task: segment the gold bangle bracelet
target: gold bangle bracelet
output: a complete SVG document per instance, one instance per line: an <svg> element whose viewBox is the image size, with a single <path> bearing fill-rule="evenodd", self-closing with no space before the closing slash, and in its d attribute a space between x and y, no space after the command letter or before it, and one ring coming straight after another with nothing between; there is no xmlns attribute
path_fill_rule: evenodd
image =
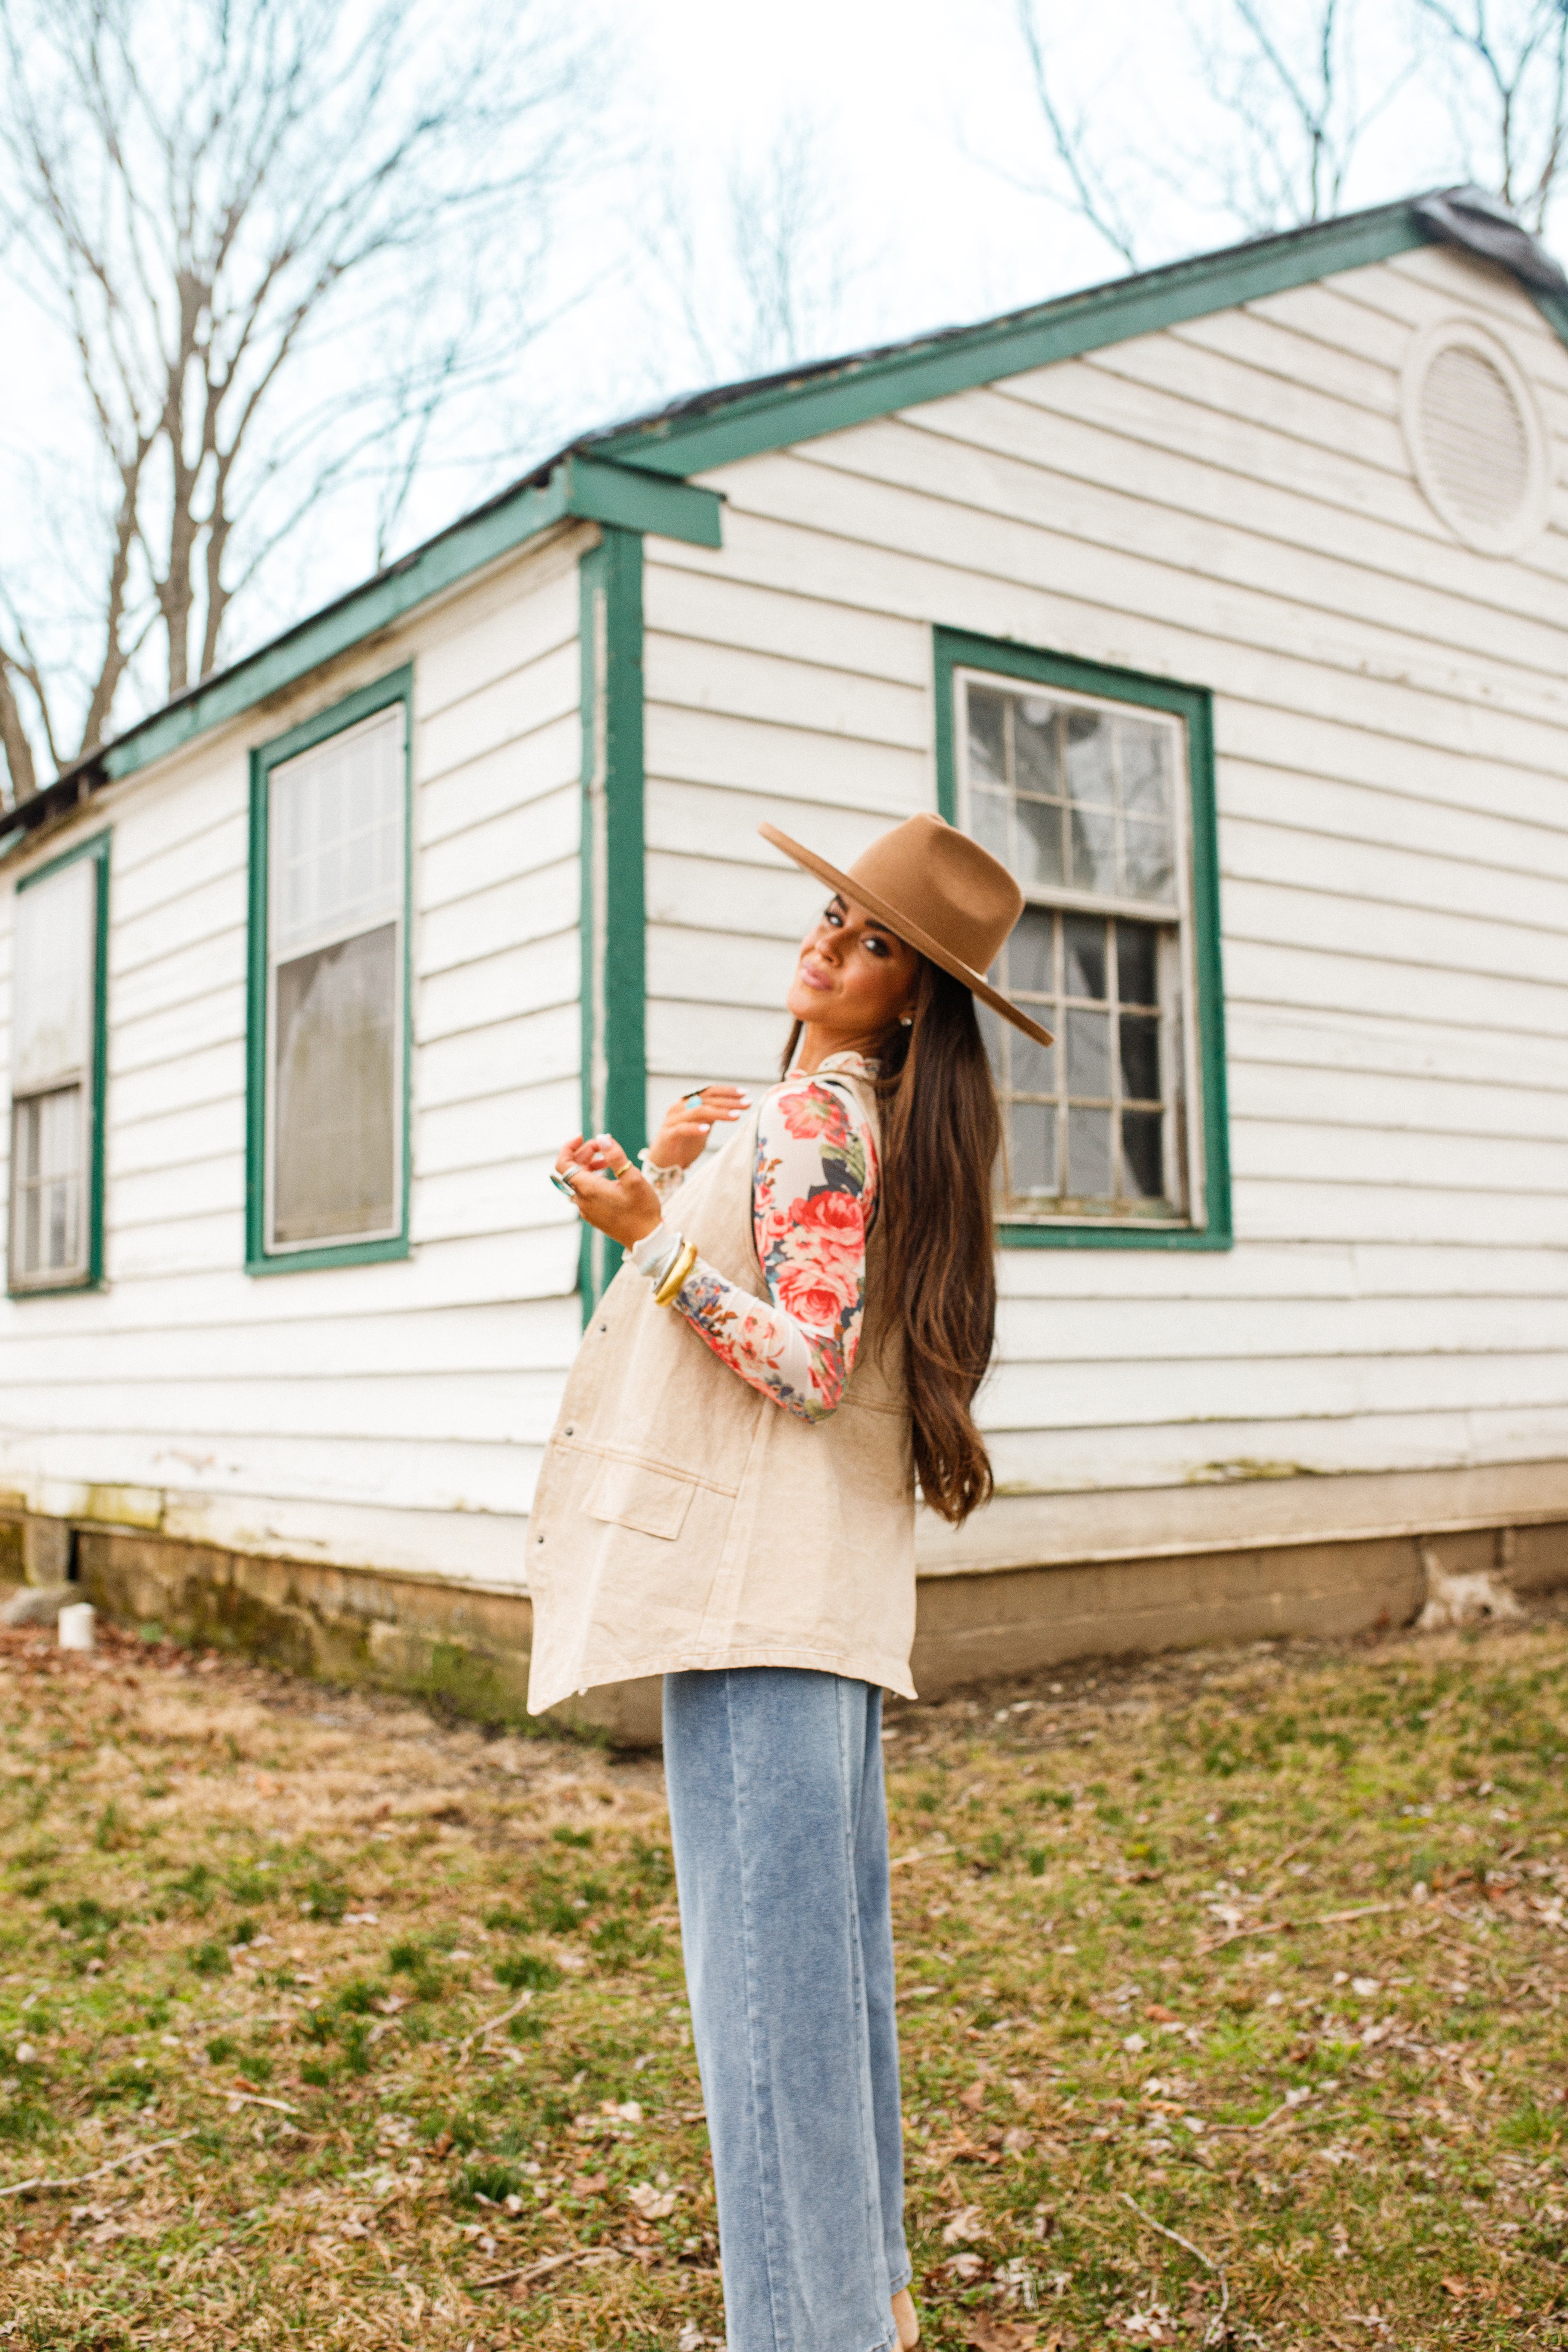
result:
<svg viewBox="0 0 1568 2352"><path fill-rule="evenodd" d="M679 1254L675 1262L654 1293L654 1303L661 1307L668 1305L687 1281L699 1255L695 1244L685 1243Z"/></svg>

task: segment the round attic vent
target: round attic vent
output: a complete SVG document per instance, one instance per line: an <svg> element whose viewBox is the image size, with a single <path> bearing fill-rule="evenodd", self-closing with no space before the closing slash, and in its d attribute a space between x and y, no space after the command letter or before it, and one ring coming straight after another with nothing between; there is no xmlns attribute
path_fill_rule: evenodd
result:
<svg viewBox="0 0 1568 2352"><path fill-rule="evenodd" d="M1469 323L1455 321L1429 330L1414 351L1405 376L1405 426L1418 479L1433 509L1458 537L1479 551L1493 555L1516 554L1544 522L1548 487L1547 442L1532 394L1519 367L1500 341Z"/></svg>

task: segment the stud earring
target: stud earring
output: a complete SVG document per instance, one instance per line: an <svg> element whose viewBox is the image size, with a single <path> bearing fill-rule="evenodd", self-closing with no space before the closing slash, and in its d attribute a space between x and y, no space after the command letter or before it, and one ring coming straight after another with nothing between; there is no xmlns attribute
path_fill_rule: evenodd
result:
<svg viewBox="0 0 1568 2352"><path fill-rule="evenodd" d="M912 1026L913 1013L907 1013L900 1017L900 1025L909 1028Z"/></svg>

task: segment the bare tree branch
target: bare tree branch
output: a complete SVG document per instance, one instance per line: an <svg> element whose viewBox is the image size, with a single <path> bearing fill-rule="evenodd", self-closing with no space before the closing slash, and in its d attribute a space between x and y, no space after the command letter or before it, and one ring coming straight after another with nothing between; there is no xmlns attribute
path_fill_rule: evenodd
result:
<svg viewBox="0 0 1568 2352"><path fill-rule="evenodd" d="M1487 0L1414 0L1417 18L1426 27L1432 61L1447 69L1458 137L1468 148L1478 121L1483 126L1485 159L1472 155L1469 175L1490 186L1539 233L1563 176L1568 128L1568 0L1516 0L1495 10Z"/></svg>
<svg viewBox="0 0 1568 2352"><path fill-rule="evenodd" d="M843 339L847 292L870 267L869 256L857 242L827 124L798 109L784 117L763 152L736 147L701 205L687 173L669 153L655 159L649 173L657 194L637 232L654 292L647 307L659 316L661 297L673 307L678 337L704 380L766 373L830 351Z"/></svg>
<svg viewBox="0 0 1568 2352"><path fill-rule="evenodd" d="M352 12L304 0L0 0L0 216L26 295L69 341L101 472L99 642L81 711L84 751L109 732L118 696L153 624L164 652L163 690L173 696L217 666L237 579L256 572L239 542L278 550L279 511L298 528L382 440L384 479L374 520L379 563L452 405L520 354L540 309L523 297L547 254L552 198L569 175L587 168L595 33L559 0L515 0L505 11L435 0L374 0ZM369 323L402 301L401 331L391 356L373 352ZM314 437L294 429L313 410ZM411 271L427 298L410 300Z"/></svg>
<svg viewBox="0 0 1568 2352"><path fill-rule="evenodd" d="M1069 121L1057 100L1036 16L1035 0L1016 0L1017 23L1028 59L1036 97L1058 163L1066 173L1071 192L1069 205L1115 249L1131 271L1139 266L1130 215L1090 152L1088 127L1081 114ZM1051 197L1056 193L1047 186L1036 191Z"/></svg>
<svg viewBox="0 0 1568 2352"><path fill-rule="evenodd" d="M31 745L22 719L12 682L13 666L4 653L0 651L0 749L4 751L10 788L4 805L10 806L31 796L37 791L37 777Z"/></svg>

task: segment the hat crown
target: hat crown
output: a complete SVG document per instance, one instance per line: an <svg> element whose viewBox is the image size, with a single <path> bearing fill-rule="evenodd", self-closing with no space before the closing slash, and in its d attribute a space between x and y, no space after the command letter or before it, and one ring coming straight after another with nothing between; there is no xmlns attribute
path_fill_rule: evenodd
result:
<svg viewBox="0 0 1568 2352"><path fill-rule="evenodd" d="M978 843L932 813L921 813L879 837L847 871L846 879L900 914L976 973L984 974L994 961L1024 908L1024 893L1005 866Z"/></svg>

